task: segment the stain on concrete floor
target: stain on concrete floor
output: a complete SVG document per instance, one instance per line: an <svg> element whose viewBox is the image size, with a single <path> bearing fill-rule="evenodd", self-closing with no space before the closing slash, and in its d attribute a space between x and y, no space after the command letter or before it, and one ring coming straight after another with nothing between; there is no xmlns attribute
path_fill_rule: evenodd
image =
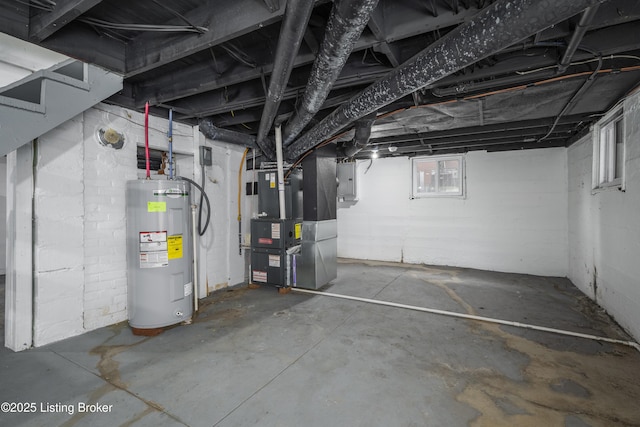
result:
<svg viewBox="0 0 640 427"><path fill-rule="evenodd" d="M469 425L476 427L522 426L527 427L576 425L578 421L593 427L618 425L623 426L640 426L640 365L637 351L633 348L617 345L596 354L583 354L572 351L558 351L514 333L499 325L473 321L473 333L487 332L500 339L508 349L528 356L530 362L523 370L524 381L516 381L493 370L479 369L472 371L442 364L442 374L468 377L469 385L455 398L478 411L478 417ZM450 288L449 284L461 282L455 269L450 270L450 278L442 279L442 270L433 270L438 277L434 279L429 268L422 268L411 273L440 288L469 314L477 316L477 311L471 305ZM579 311L606 325L609 331L621 335L614 322L606 318L606 314L585 297L578 299Z"/></svg>

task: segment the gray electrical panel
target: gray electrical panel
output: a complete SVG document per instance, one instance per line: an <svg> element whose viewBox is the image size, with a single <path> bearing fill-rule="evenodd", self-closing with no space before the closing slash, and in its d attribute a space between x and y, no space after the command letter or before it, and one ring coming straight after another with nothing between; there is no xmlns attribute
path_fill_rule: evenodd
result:
<svg viewBox="0 0 640 427"><path fill-rule="evenodd" d="M355 162L351 162L347 163L337 163L337 171L338 185L337 192L338 202L354 202L358 200L357 187L356 164Z"/></svg>

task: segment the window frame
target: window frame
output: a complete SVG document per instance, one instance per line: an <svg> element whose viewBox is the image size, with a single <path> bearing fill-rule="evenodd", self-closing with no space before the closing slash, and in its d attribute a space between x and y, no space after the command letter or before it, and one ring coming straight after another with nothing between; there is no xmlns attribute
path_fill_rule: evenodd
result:
<svg viewBox="0 0 640 427"><path fill-rule="evenodd" d="M411 199L424 198L465 198L466 194L465 156L463 154L454 154L450 155L421 156L412 158L411 169ZM443 192L439 191L433 192L418 192L417 189L418 185L417 170L416 164L423 162L437 162L437 172L436 183L439 184L439 172L440 170L439 161L457 160L459 163L458 174L459 172L460 191L454 193L450 192Z"/></svg>
<svg viewBox="0 0 640 427"><path fill-rule="evenodd" d="M593 130L593 156L592 179L592 189L594 192L612 189L624 190L625 178L626 147L624 110L622 105L613 109L594 125ZM617 170L621 170L619 176L617 176ZM618 153L621 148L622 153ZM614 135L613 139L610 137Z"/></svg>

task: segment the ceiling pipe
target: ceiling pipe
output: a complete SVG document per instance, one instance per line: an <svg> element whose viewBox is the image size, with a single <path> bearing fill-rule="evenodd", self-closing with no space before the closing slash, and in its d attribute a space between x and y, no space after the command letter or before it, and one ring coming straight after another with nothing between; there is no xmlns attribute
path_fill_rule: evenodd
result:
<svg viewBox="0 0 640 427"><path fill-rule="evenodd" d="M274 59L274 65L271 75L269 86L256 140L259 147L268 158L273 159L273 144L266 137L274 121L279 107L297 55L306 30L307 25L313 9L314 0L288 0Z"/></svg>
<svg viewBox="0 0 640 427"><path fill-rule="evenodd" d="M326 26L324 38L308 79L307 88L299 105L293 115L287 123L284 130L283 143L285 147L291 144L322 106L346 62L377 4L379 0L336 0L332 8L330 16Z"/></svg>
<svg viewBox="0 0 640 427"><path fill-rule="evenodd" d="M355 121L355 132L354 137L351 141L345 142L345 144L337 150L337 157L350 158L354 156L367 146L370 139L372 126L375 121L377 114L376 112L369 114L362 118Z"/></svg>
<svg viewBox="0 0 640 427"><path fill-rule="evenodd" d="M448 97L461 95L466 93L491 89L502 86L529 84L538 80L551 77L556 75L556 71L547 70L523 75L513 75L489 80L477 81L478 82L470 81L462 82L452 86L431 89L431 93L437 97Z"/></svg>
<svg viewBox="0 0 640 427"><path fill-rule="evenodd" d="M591 6L598 4L601 0L559 0L551 1L529 0L503 0L492 4L480 12L470 21L461 25L373 84L334 111L289 147L286 153L288 159L294 160L352 122L452 73L495 53L547 28L573 16Z"/></svg>
<svg viewBox="0 0 640 427"><path fill-rule="evenodd" d="M257 148L256 139L254 136L238 132L220 128L214 125L210 119L202 119L199 123L199 129L206 137L212 140L238 145L251 148Z"/></svg>
<svg viewBox="0 0 640 427"><path fill-rule="evenodd" d="M593 6L585 9L577 26L576 27L558 67L558 73L564 73L570 64L573 57L579 45L597 13L599 7L599 3Z"/></svg>

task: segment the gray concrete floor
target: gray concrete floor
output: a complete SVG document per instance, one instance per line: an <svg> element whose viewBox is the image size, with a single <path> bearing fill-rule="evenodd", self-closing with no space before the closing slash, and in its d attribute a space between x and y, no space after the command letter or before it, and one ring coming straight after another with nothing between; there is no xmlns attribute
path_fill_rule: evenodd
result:
<svg viewBox="0 0 640 427"><path fill-rule="evenodd" d="M135 337L125 323L101 329L49 346L18 353L0 349L0 402L35 403L34 413L0 413L0 425L5 426L523 426L640 426L640 353L633 348L568 337L326 297L296 294L280 295L272 288L249 289L237 287L212 294L205 302L193 325L175 327L151 338ZM464 269L341 260L336 281L326 289L332 292L504 319L623 339L629 338L601 311L566 280ZM83 404L100 404L108 413L78 412Z"/></svg>

